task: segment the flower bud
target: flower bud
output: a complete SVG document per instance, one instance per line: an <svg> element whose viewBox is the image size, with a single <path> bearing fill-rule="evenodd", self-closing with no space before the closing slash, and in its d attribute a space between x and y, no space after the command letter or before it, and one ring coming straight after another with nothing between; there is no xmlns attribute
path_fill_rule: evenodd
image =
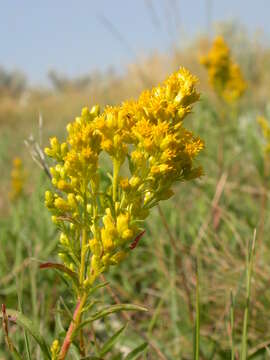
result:
<svg viewBox="0 0 270 360"><path fill-rule="evenodd" d="M68 150L68 147L67 142L66 144L65 142L61 144L61 156L63 157L67 154Z"/></svg>
<svg viewBox="0 0 270 360"><path fill-rule="evenodd" d="M91 239L93 240L90 240L89 244L91 251L94 255L100 256L101 255L101 251L102 251L100 242L95 238Z"/></svg>
<svg viewBox="0 0 270 360"><path fill-rule="evenodd" d="M91 115L95 117L99 115L100 113L100 107L99 105L95 105L91 108L90 113Z"/></svg>
<svg viewBox="0 0 270 360"><path fill-rule="evenodd" d="M62 232L60 235L60 243L64 245L67 245L68 243L68 239L66 235Z"/></svg>
<svg viewBox="0 0 270 360"><path fill-rule="evenodd" d="M127 253L123 251L119 251L110 258L110 261L112 265L116 265L118 264L126 258L127 254Z"/></svg>
<svg viewBox="0 0 270 360"><path fill-rule="evenodd" d="M72 128L72 124L70 123L68 123L66 127L68 133L70 133Z"/></svg>
<svg viewBox="0 0 270 360"><path fill-rule="evenodd" d="M81 111L81 115L82 117L86 117L89 116L90 113L88 107L83 107Z"/></svg>
<svg viewBox="0 0 270 360"><path fill-rule="evenodd" d="M73 209L76 208L77 204L75 195L73 193L69 193L67 196L68 203Z"/></svg>
<svg viewBox="0 0 270 360"><path fill-rule="evenodd" d="M129 181L129 184L132 185L130 186L134 188L138 186L140 182L141 181L139 177L134 176L133 175Z"/></svg>

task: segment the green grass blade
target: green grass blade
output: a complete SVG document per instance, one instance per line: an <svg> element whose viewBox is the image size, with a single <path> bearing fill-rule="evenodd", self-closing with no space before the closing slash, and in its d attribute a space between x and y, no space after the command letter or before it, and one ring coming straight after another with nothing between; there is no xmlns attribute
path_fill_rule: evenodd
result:
<svg viewBox="0 0 270 360"><path fill-rule="evenodd" d="M253 262L255 249L256 231L255 229L254 233L253 238L249 246L247 259L246 274L246 300L244 313L244 317L242 335L241 351L241 355L240 359L242 360L246 360L247 358L247 331L248 323L249 307L251 295L251 283L253 268Z"/></svg>
<svg viewBox="0 0 270 360"><path fill-rule="evenodd" d="M196 262L196 315L195 326L194 345L194 360L199 360L200 344L200 307L199 288L199 276L198 265Z"/></svg>
<svg viewBox="0 0 270 360"><path fill-rule="evenodd" d="M230 319L231 337L231 360L234 360L235 358L234 340L234 299L232 291L230 294Z"/></svg>
<svg viewBox="0 0 270 360"><path fill-rule="evenodd" d="M126 323L125 325L118 330L113 336L108 339L100 350L99 355L101 357L102 357L108 353L113 347L116 342L117 342L119 338L125 330L127 325Z"/></svg>
<svg viewBox="0 0 270 360"><path fill-rule="evenodd" d="M96 320L100 319L117 312L122 311L142 311L144 312L149 311L146 308L138 305L128 304L116 304L118 305L113 305L101 310L94 314L90 317L82 322L77 328L75 333L86 325L91 323Z"/></svg>
<svg viewBox="0 0 270 360"><path fill-rule="evenodd" d="M128 354L127 355L124 359L125 360L135 360L145 351L148 346L148 345L145 341L144 343L140 345L133 350Z"/></svg>

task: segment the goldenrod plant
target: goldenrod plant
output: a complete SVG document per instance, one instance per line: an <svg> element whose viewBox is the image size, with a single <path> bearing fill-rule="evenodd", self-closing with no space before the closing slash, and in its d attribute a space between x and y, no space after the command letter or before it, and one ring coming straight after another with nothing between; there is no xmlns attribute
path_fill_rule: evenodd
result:
<svg viewBox="0 0 270 360"><path fill-rule="evenodd" d="M244 93L246 89L247 85L240 68L238 64L232 59L229 47L222 36L217 36L214 41L212 47L207 55L203 56L200 60L203 65L207 68L208 72L209 81L215 92L221 99L228 103L233 103L237 101Z"/></svg>
<svg viewBox="0 0 270 360"><path fill-rule="evenodd" d="M192 180L202 175L202 167L195 164L195 159L204 146L203 140L184 128L183 121L192 109L192 105L200 98L196 88L197 79L184 68L180 68L177 72L173 73L162 85L142 93L137 101L133 100L124 102L121 106L107 107L101 113L99 106L94 106L90 109L83 108L80 116L67 125L67 139L61 143L56 137L50 138L50 147L45 148L45 152L55 163L50 169L53 190L47 190L45 194L45 204L52 214L52 220L60 230L59 256L63 263L43 263L40 268L54 268L61 272L71 284L75 307L71 322L64 336L57 336L50 348L42 342L42 348L46 347L46 357L55 360L62 360L66 358L72 344L79 340L80 355L87 356L83 328L97 319L102 318L113 312L123 310L145 310L144 308L127 304L109 307L85 320L84 315L93 308L92 295L103 283L97 283L97 279L112 266L118 264L135 249L144 233L144 222L153 207L163 200L170 198L173 194L172 187L174 183ZM104 175L103 162L105 157L111 163L110 170ZM100 356L104 354L101 348L96 355Z"/></svg>
<svg viewBox="0 0 270 360"><path fill-rule="evenodd" d="M231 52L223 37L218 35L214 40L212 46L207 55L202 56L200 59L201 64L205 66L208 72L208 76L209 82L217 97L218 101L218 108L216 114L219 124L219 139L218 144L219 148L217 153L218 155L218 162L220 171L222 171L224 166L224 149L225 135L228 122L229 117L237 118L237 113L236 111L239 100L244 93L247 87L247 84L243 76L239 65L232 59Z"/></svg>
<svg viewBox="0 0 270 360"><path fill-rule="evenodd" d="M80 116L67 126L68 136L65 142L61 143L55 138L51 138L51 147L45 149L46 154L56 160L56 165L51 168L52 183L56 189L55 193L48 190L45 195L45 203L53 215L52 220L61 228L60 243L60 256L64 263L76 276L78 283L77 294L79 307L75 327L79 325L82 311L95 280L112 265L118 264L135 248L143 230L143 222L147 217L151 208L157 205L159 201L167 199L173 195L172 186L174 182L193 179L201 175L202 168L194 166L194 159L203 147L203 142L183 127L183 120L191 110L191 106L200 97L195 88L196 80L187 70L181 69L176 73L170 76L162 86L143 92L138 101L128 101L117 107L108 107L100 114L99 107L95 105L92 109L84 108ZM101 184L99 167L102 152L110 157L112 171L107 174L108 180L105 184ZM127 162L130 174L123 176L121 170ZM60 358L63 358L67 350L64 343L60 352Z"/></svg>

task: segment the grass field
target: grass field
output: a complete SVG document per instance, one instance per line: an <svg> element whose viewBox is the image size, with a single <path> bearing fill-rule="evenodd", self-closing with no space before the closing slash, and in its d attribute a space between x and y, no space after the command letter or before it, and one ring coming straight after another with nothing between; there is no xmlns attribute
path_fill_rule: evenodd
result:
<svg viewBox="0 0 270 360"><path fill-rule="evenodd" d="M126 323L125 331L111 352L99 359L124 359L124 354L144 343L148 344L143 353L138 353L138 359L268 359L270 354L269 323L270 300L269 293L270 263L269 220L269 202L270 188L268 168L270 155L265 153L265 140L256 119L258 115L263 115L270 120L269 86L270 50L262 47L258 50L249 42L240 54L232 52L239 62L248 83L246 94L235 106L223 109L207 83L207 73L198 60L198 55L208 46L202 41L197 41L185 50L178 50L168 59L158 55L131 66L123 77L105 75L84 90L69 89L61 91L29 90L24 102L4 94L0 99L0 165L2 174L0 184L0 302L11 308L20 310L31 319L49 344L67 329L74 304L68 288L58 273L50 269L39 270L40 262L58 262L58 232L44 204L44 191L50 187L49 179L33 160L24 142L31 133L41 148L48 144L49 137L56 135L63 139L66 124L78 114L83 106L118 104L124 99L134 97L144 88L149 88L163 80L172 69L185 65L200 79L201 98L184 124L205 141L205 149L200 153L198 161L204 167L204 174L200 179L174 185L174 198L162 202L152 212L145 225L146 232L131 256L104 276L108 284L96 295L101 304L131 303L147 307L147 312L122 312L95 323L86 329L85 338L96 348ZM23 359L42 359L41 351L32 338L10 322L9 333ZM24 177L23 192L14 201L10 199L12 159L18 156L22 158ZM0 359L11 359L4 340L4 332L0 330ZM68 359L80 359L78 349L72 346ZM42 115L42 126L38 123L39 111ZM249 54L249 63L244 54ZM147 78L142 78L141 74L147 74Z"/></svg>

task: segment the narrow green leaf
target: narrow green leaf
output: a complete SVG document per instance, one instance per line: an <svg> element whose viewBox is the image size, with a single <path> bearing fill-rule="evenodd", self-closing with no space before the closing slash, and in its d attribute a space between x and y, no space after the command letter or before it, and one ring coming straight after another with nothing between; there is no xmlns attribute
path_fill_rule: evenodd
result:
<svg viewBox="0 0 270 360"><path fill-rule="evenodd" d="M45 359L50 360L51 358L49 350L47 345L44 339L37 328L33 322L21 313L15 310L11 309L7 309L6 312L9 319L11 321L17 324L30 333L39 345L45 358ZM2 314L0 314L0 318L2 318Z"/></svg>
<svg viewBox="0 0 270 360"><path fill-rule="evenodd" d="M148 335L151 335L151 333L153 329L154 328L158 318L159 314L164 302L164 300L162 297L159 301L157 306L155 310L154 311L153 315L150 322L149 323L148 329L147 331Z"/></svg>
<svg viewBox="0 0 270 360"><path fill-rule="evenodd" d="M60 296L60 299L59 299L62 304L63 305L68 316L71 321L73 318L73 316L70 310L66 304L63 298Z"/></svg>
<svg viewBox="0 0 270 360"><path fill-rule="evenodd" d="M148 346L148 345L145 341L144 343L140 345L133 350L128 354L127 355L124 360L135 360L145 351Z"/></svg>
<svg viewBox="0 0 270 360"><path fill-rule="evenodd" d="M89 297L92 295L98 290L102 288L103 288L109 284L109 282L104 282L102 283L101 283L90 289L89 293Z"/></svg>
<svg viewBox="0 0 270 360"><path fill-rule="evenodd" d="M146 308L138 305L128 304L116 304L118 305L113 305L97 312L92 316L82 322L77 328L75 334L76 334L78 330L82 328L86 325L91 323L96 320L100 319L117 312L122 311L144 311L144 312L148 311Z"/></svg>
<svg viewBox="0 0 270 360"><path fill-rule="evenodd" d="M57 263L47 262L48 263L44 263L39 266L40 269L44 269L51 268L56 269L62 272L63 272L69 276L75 283L78 287L78 281L76 273L71 270L62 264Z"/></svg>
<svg viewBox="0 0 270 360"><path fill-rule="evenodd" d="M113 336L108 339L100 350L99 355L101 357L105 355L112 349L114 345L118 340L119 338L126 328L127 324L126 324L118 330Z"/></svg>

